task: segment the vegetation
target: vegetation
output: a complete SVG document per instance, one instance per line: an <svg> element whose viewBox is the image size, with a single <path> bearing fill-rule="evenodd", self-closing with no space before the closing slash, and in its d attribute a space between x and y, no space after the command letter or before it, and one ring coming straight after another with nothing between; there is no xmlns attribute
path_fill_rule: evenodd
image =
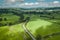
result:
<svg viewBox="0 0 60 40"><path fill-rule="evenodd" d="M32 38L23 30L22 25L24 22L27 22L27 25L26 26L29 31L35 36L36 40L60 40L60 11L59 10L55 11L57 10L49 11L45 10L45 9L42 11L37 12L35 11L22 12L20 9L0 9L0 40L32 40Z"/></svg>

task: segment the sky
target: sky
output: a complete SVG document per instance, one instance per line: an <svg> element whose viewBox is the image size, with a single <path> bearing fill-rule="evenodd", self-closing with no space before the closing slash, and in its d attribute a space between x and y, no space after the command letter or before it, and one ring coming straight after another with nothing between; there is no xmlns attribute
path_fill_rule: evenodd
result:
<svg viewBox="0 0 60 40"><path fill-rule="evenodd" d="M24 8L28 8L41 7L60 7L60 0L0 0L0 8L4 8L5 6L5 8L10 7L19 7Z"/></svg>

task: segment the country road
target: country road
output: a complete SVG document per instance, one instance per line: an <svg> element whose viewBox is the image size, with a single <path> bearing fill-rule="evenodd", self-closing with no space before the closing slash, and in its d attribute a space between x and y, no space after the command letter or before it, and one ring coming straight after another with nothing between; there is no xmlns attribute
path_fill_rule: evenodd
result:
<svg viewBox="0 0 60 40"><path fill-rule="evenodd" d="M26 23L24 23L23 22L22 27L27 34L33 39L31 40L36 40L34 36L32 34L26 27Z"/></svg>

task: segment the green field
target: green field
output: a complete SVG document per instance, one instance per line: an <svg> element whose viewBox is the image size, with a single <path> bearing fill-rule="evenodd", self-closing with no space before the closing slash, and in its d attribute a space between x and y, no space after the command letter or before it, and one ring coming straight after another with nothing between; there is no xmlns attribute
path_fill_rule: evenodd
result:
<svg viewBox="0 0 60 40"><path fill-rule="evenodd" d="M36 15L31 15L34 16L30 18L32 19L28 22L27 27L30 31L31 33L35 35L35 36L40 35L43 37L47 35L60 32L60 27L59 23L60 25L60 20L55 19L43 18L40 17ZM48 36L46 40L60 40L60 35L56 35L52 36L49 38Z"/></svg>
<svg viewBox="0 0 60 40"><path fill-rule="evenodd" d="M39 38L36 40L40 40L40 38L41 36L43 40L60 40L60 34L54 34L53 36L50 34L56 33L60 33L60 14L54 14L54 13L51 15L43 14L44 15L41 14L30 14L32 15L28 14L22 14L24 15L24 19L26 19L26 17L30 17L30 19L26 26L29 31L37 38ZM0 29L0 40L31 40L29 36L28 34L27 36L27 32L26 34L23 28L22 27L22 23L19 21L20 19L19 20L20 16L16 15L15 15L12 13L7 13L9 14L3 13L5 14L0 15L1 18L7 18L7 21L2 20L0 23L2 23L4 25L5 24L12 23L12 25L1 26ZM55 19L50 17L54 16L55 18ZM45 36L49 35L48 37L44 38ZM45 18L44 16L48 16L46 17ZM42 18L41 15L43 16L43 17Z"/></svg>
<svg viewBox="0 0 60 40"><path fill-rule="evenodd" d="M23 40L23 30L20 24L16 24L18 25L9 26L5 26L0 28L0 40Z"/></svg>

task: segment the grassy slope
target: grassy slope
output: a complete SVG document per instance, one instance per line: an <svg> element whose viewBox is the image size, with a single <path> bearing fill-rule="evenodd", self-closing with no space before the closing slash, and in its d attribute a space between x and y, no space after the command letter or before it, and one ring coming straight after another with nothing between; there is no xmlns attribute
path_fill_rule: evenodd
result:
<svg viewBox="0 0 60 40"><path fill-rule="evenodd" d="M40 35L44 36L48 34L57 33L55 32L60 32L60 25L58 24L57 23L59 22L58 21L60 22L59 20L44 20L46 19L40 18L40 17L36 15L32 15L31 20L32 21L28 22L27 27L30 31L30 32L36 36L36 35ZM49 40L60 40L60 36L53 36L52 38L46 39ZM57 22L55 23L53 22Z"/></svg>
<svg viewBox="0 0 60 40"><path fill-rule="evenodd" d="M21 26L21 24L14 24L16 25L8 26L4 26L0 27L0 40L23 40L23 36L24 32ZM9 21L11 23L12 22L13 23L18 21L19 20L19 16L14 15L11 13L7 13L9 14L2 14L1 17L3 18L7 18L7 21L4 21L4 20L0 22L4 24L7 23L8 25Z"/></svg>
<svg viewBox="0 0 60 40"><path fill-rule="evenodd" d="M21 26L21 24L15 24L17 25L9 26L0 27L0 40L23 40L23 30Z"/></svg>
<svg viewBox="0 0 60 40"><path fill-rule="evenodd" d="M7 21L2 21L2 23L8 22L6 23L10 22L14 23L16 20L16 23L19 19L19 16L14 15L11 13L7 14L2 14L1 17L3 18L7 18Z"/></svg>
<svg viewBox="0 0 60 40"><path fill-rule="evenodd" d="M53 22L59 22L60 24L60 20L45 20L44 18L40 18L39 15L33 15L32 13L31 18L32 19L28 22L27 27L30 31L31 33L35 35L35 36L39 34L43 36L45 36L45 35L57 32L60 32L60 25ZM23 28L22 30L21 24L15 24L17 25L10 26L0 27L0 40L23 40L23 36L24 32L23 34ZM54 36L51 38L45 40L60 40L60 35L58 36ZM13 17L15 19L17 17ZM27 17L27 15L24 16ZM12 16L10 17L11 19L12 17ZM28 14L28 16L29 16L29 15ZM6 16L5 15L5 17L6 17Z"/></svg>
<svg viewBox="0 0 60 40"><path fill-rule="evenodd" d="M13 15L13 13L10 13L6 14L2 14L1 17L3 18L7 18L7 21L4 21L4 20L0 22L4 24L6 23L8 24L9 23L13 23L14 24L15 23L17 24L9 26L8 25L6 26L1 26L0 29L0 40L23 40L27 39L28 40L29 38L32 39L27 35L29 34L25 33L22 27L22 23L18 24L16 23L18 21L20 17L16 15ZM24 39L24 37L25 37L25 38Z"/></svg>

